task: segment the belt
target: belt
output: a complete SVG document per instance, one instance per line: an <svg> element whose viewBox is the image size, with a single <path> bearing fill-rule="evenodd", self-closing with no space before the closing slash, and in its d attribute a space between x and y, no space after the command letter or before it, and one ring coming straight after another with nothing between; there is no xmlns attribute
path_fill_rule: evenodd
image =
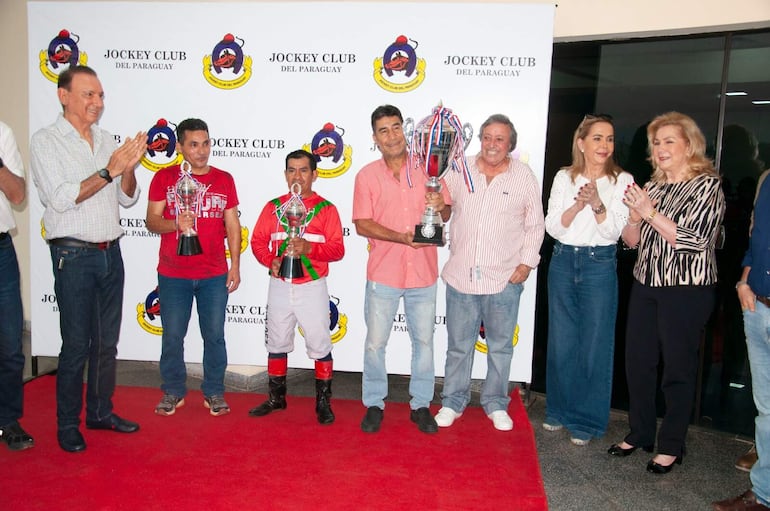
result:
<svg viewBox="0 0 770 511"><path fill-rule="evenodd" d="M0 241L4 241L5 239L9 237L9 233L7 232L4 232L0 233Z"/></svg>
<svg viewBox="0 0 770 511"><path fill-rule="evenodd" d="M756 300L763 304L767 307L770 308L770 297L758 296L757 294L756 299Z"/></svg>
<svg viewBox="0 0 770 511"><path fill-rule="evenodd" d="M58 238L47 240L50 245L62 247L81 248L104 250L118 244L119 238L109 241L93 243L80 240L73 238L65 237L63 238Z"/></svg>

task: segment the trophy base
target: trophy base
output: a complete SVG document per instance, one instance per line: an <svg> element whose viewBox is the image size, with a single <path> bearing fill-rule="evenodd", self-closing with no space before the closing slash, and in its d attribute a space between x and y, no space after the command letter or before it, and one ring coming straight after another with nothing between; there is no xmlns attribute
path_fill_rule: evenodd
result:
<svg viewBox="0 0 770 511"><path fill-rule="evenodd" d="M415 227L414 243L418 243L431 244L439 246L444 246L445 244L443 225L427 224L418 224Z"/></svg>
<svg viewBox="0 0 770 511"><path fill-rule="evenodd" d="M279 274L279 275L286 280L290 280L303 277L304 275L301 259L297 257L286 256L282 259Z"/></svg>
<svg viewBox="0 0 770 511"><path fill-rule="evenodd" d="M199 239L197 235L190 236L186 235L179 236L177 251L177 255L182 256L187 256L198 255L203 252L200 243Z"/></svg>

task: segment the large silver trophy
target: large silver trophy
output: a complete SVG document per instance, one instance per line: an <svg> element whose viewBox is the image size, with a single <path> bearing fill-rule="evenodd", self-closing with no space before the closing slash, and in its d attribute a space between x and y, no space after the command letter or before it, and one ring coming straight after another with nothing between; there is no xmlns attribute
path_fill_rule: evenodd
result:
<svg viewBox="0 0 770 511"><path fill-rule="evenodd" d="M304 235L305 223L308 212L302 200L301 193L301 187L298 183L294 183L291 187L291 196L288 201L279 207L276 213L280 224L286 228L288 236L288 242L296 238L300 238ZM280 266L279 275L286 280L290 280L303 277L304 273L300 256L295 254L288 249L284 251Z"/></svg>
<svg viewBox="0 0 770 511"><path fill-rule="evenodd" d="M180 165L181 174L175 186L174 190L176 198L175 205L177 218L183 213L194 213L196 220L196 225L200 211L203 197L209 186L204 186L192 176L192 165L184 159ZM177 232L178 240L177 255L184 256L189 256L201 254L202 250L199 238L194 227L190 227L180 234Z"/></svg>
<svg viewBox="0 0 770 511"><path fill-rule="evenodd" d="M422 167L428 179L425 184L426 193L440 193L442 189L440 181L451 168L466 173L466 180L470 178L465 161L464 151L471 139L473 132L470 124L461 125L459 119L450 110L440 105L433 109L433 113L416 124L411 131L410 142L410 164L415 164ZM433 207L427 206L421 218L421 223L415 226L414 242L443 246L446 241L441 216ZM410 128L406 127L408 137Z"/></svg>

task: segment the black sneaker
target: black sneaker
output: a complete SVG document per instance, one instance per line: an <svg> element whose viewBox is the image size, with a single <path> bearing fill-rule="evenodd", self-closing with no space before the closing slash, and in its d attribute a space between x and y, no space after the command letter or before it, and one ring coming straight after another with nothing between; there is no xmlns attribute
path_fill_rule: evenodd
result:
<svg viewBox="0 0 770 511"><path fill-rule="evenodd" d="M363 432L372 433L379 431L383 418L384 413L383 410L376 406L368 407L368 408L364 417L361 423L361 429Z"/></svg>
<svg viewBox="0 0 770 511"><path fill-rule="evenodd" d="M5 426L0 427L0 441L5 442L10 450L16 451L34 447L34 440L20 425L17 420L5 425Z"/></svg>
<svg viewBox="0 0 770 511"><path fill-rule="evenodd" d="M436 433L438 430L438 426L434 418L427 407L423 407L410 411L410 420L417 424L419 430L424 433Z"/></svg>

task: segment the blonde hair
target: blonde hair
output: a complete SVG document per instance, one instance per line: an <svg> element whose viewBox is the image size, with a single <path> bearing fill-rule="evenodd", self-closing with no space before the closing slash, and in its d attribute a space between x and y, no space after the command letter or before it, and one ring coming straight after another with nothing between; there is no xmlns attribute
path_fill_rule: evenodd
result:
<svg viewBox="0 0 770 511"><path fill-rule="evenodd" d="M585 169L585 156L578 146L578 140L582 140L587 137L593 125L599 123L607 123L611 125L614 133L614 124L611 116L604 114L588 114L584 118L575 131L573 136L572 147L572 164L567 168L572 182L574 183L577 177L583 173ZM612 156L606 160L604 166L604 174L608 176L613 183L616 182L617 176L624 170L614 161L614 150Z"/></svg>
<svg viewBox="0 0 770 511"><path fill-rule="evenodd" d="M705 156L706 144L704 135L693 119L687 115L673 111L656 116L647 128L649 160L654 170L651 177L651 181L657 183L666 182L666 174L656 166L653 156L653 142L658 130L665 126L675 126L687 143L689 148L688 169L684 176L685 180L689 180L701 174L718 175L711 160Z"/></svg>

